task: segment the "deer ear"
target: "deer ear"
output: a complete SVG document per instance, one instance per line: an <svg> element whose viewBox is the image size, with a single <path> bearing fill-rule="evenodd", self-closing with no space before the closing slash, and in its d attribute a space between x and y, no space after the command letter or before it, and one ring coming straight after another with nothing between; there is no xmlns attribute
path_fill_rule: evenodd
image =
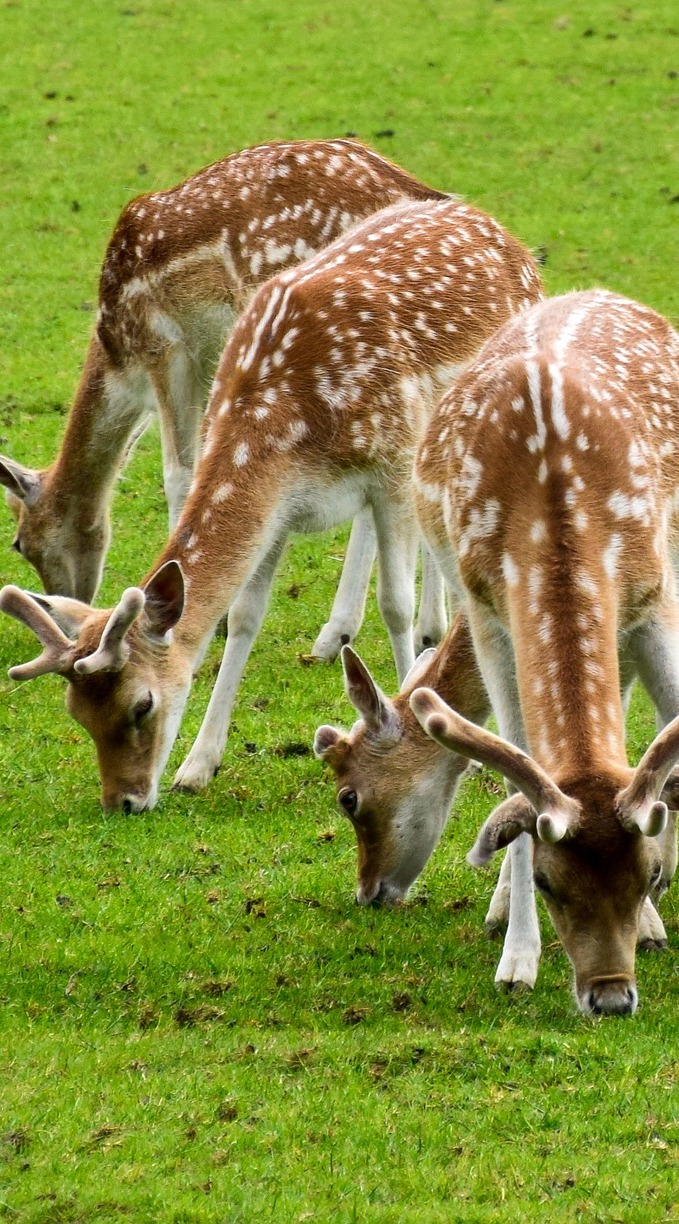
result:
<svg viewBox="0 0 679 1224"><path fill-rule="evenodd" d="M145 597L144 612L151 631L154 635L162 637L171 630L181 617L183 611L185 598L185 587L183 574L181 568L176 560L170 560L158 569L143 588Z"/></svg>
<svg viewBox="0 0 679 1224"><path fill-rule="evenodd" d="M342 737L342 733L338 729L328 725L323 725L316 730L314 738L313 749L315 756L319 759L323 759L326 755L339 741Z"/></svg>
<svg viewBox="0 0 679 1224"><path fill-rule="evenodd" d="M26 467L4 456L0 456L0 483L12 494L29 507L37 501L41 490L41 476L40 472Z"/></svg>
<svg viewBox="0 0 679 1224"><path fill-rule="evenodd" d="M407 673L400 687L400 692L405 692L411 688L420 683L433 658L437 652L437 647L429 647L421 652Z"/></svg>
<svg viewBox="0 0 679 1224"><path fill-rule="evenodd" d="M347 696L363 719L369 731L385 735L398 735L401 725L400 718L394 705L375 682L366 666L355 651L349 645L342 646L341 657L344 673Z"/></svg>
<svg viewBox="0 0 679 1224"><path fill-rule="evenodd" d="M497 807L486 820L478 834L477 840L467 856L467 860L473 867L485 866L496 852L505 847L518 837L523 832L534 833L536 826L536 813L526 797L521 792L511 796Z"/></svg>

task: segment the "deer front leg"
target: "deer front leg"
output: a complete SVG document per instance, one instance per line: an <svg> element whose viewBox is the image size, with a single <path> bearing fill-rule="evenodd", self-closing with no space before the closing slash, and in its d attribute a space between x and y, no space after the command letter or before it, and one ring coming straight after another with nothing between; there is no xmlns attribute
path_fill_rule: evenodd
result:
<svg viewBox="0 0 679 1224"><path fill-rule="evenodd" d="M658 609L652 620L634 630L630 636L628 648L635 662L639 677L656 706L658 724L662 727L679 714L679 606L673 601ZM677 868L677 822L676 813L671 813L664 831L658 838L662 861L662 873L653 894L655 901L659 899L669 886Z"/></svg>
<svg viewBox="0 0 679 1224"><path fill-rule="evenodd" d="M533 881L532 860L532 838L523 832L510 844L497 889L497 907L494 907L495 893L489 911L499 912L504 905L507 876L510 883L506 934L501 958L495 976L497 987L509 990L532 988L536 981L541 949L541 944ZM505 631L490 611L473 599L469 599L469 619L479 666L503 737L521 748L525 747L525 736L521 716L512 643Z"/></svg>
<svg viewBox="0 0 679 1224"><path fill-rule="evenodd" d="M375 555L376 541L372 510L365 506L354 518L341 575L328 621L322 628L312 648L312 655L328 662L334 661L339 655L342 645L352 643L359 631L363 620L370 576Z"/></svg>
<svg viewBox="0 0 679 1224"><path fill-rule="evenodd" d="M645 900L642 908L637 939L637 944L641 949L653 951L663 950L667 949L667 936L664 925L649 895Z"/></svg>
<svg viewBox="0 0 679 1224"><path fill-rule="evenodd" d="M205 788L216 774L221 764L227 740L231 713L242 675L253 644L265 615L274 574L285 544L286 534L282 534L273 544L248 580L241 587L228 612L228 635L216 682L198 735L187 757L177 771L174 780L174 788L194 792Z"/></svg>
<svg viewBox="0 0 679 1224"><path fill-rule="evenodd" d="M186 348L178 345L167 351L161 360L151 371L151 380L156 398L160 427L164 487L168 508L170 532L175 528L192 481L199 445L200 424L203 413L202 392Z"/></svg>

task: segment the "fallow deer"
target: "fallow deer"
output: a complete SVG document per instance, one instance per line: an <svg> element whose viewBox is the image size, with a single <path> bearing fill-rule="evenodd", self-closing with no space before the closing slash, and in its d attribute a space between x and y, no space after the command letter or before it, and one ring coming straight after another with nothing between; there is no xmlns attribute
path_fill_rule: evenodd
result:
<svg viewBox="0 0 679 1224"><path fill-rule="evenodd" d="M676 846L670 833L666 803L677 807L676 778L668 776L679 754L679 615L670 552L676 528L679 467L674 436L679 385L679 336L652 310L602 290L547 301L504 325L436 408L419 451L414 474L418 517L448 582L461 589L482 677L504 738L492 735L468 720L483 721L480 683L458 624L431 664L424 661L397 703L370 696L371 677L358 676L354 652L344 650L347 686L364 719L347 738L329 726L318 729L315 748L336 771L340 805L369 829L371 876L359 835L359 862L369 887L361 900L401 898L438 840L464 759L473 757L502 772L518 791L486 821L469 860L478 865L509 844L490 922L501 920L509 900L507 939L496 977L499 984L533 986L541 950L533 892L533 876L575 971L577 1004L588 1013L630 1013L638 1004L633 962L636 940L662 945L666 935L648 895L667 886L676 866ZM635 770L627 766L623 693L637 671L666 726ZM407 717L406 701L428 734L453 752L448 762L440 751L428 755Z"/></svg>
<svg viewBox="0 0 679 1224"><path fill-rule="evenodd" d="M235 326L217 372L208 409L206 437L191 490L176 527L142 587L128 589L113 612L95 611L77 601L31 595L6 587L1 605L35 631L46 647L39 658L10 672L18 680L53 670L68 678L68 708L90 733L97 745L105 806L139 810L155 803L159 779L177 732L193 673L220 616L229 609L229 633L220 671L198 739L174 780L185 789L204 787L221 763L232 705L251 645L261 624L274 572L289 532L317 530L371 508L378 538L378 602L390 635L399 678L413 665L413 568L418 539L411 498L411 472L417 440L442 389L504 319L540 298L542 290L535 262L525 249L485 213L457 201L397 204L369 219L302 266L280 273L261 288Z"/></svg>
<svg viewBox="0 0 679 1224"><path fill-rule="evenodd" d="M159 414L165 487L171 530L176 523L193 475L203 409L227 333L257 287L276 272L305 260L365 217L399 200L447 199L359 142L341 140L268 143L236 153L207 167L174 188L140 196L125 206L108 246L101 271L98 317L59 453L48 469L35 470L0 456L0 481L19 524L13 546L36 568L46 592L92 602L98 588L110 536L110 504L117 474L154 406ZM327 660L337 656L341 642L352 640L360 626L375 544L369 512L360 519L350 541L346 569L329 621L320 633L311 653ZM439 640L446 623L430 564L426 565L419 638Z"/></svg>

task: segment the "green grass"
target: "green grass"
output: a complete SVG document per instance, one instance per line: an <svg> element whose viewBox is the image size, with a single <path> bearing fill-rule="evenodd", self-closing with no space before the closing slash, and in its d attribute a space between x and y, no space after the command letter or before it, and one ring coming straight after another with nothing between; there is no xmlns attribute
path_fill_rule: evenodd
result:
<svg viewBox="0 0 679 1224"><path fill-rule="evenodd" d="M498 947L483 940L482 921L493 879L466 867L463 856L496 796L488 778L466 784L454 822L405 910L368 913L352 905L356 855L351 832L332 807L332 785L303 747L321 721L351 722L338 671L301 665L330 602L345 532L326 540L301 540L290 550L239 697L225 767L204 797L171 795L168 782L198 727L219 655L216 645L195 688L156 812L135 818L102 815L92 745L64 712L62 684L54 677L14 686L5 669L31 653L27 631L5 617L0 628L0 1217L23 1221L393 1221L598 1220L630 1223L679 1219L678 910L672 895L663 904L671 951L638 959L641 1008L635 1020L591 1022L575 1013L568 965L544 920L545 954L533 995L498 997L492 985ZM0 190L0 447L25 463L45 463L55 452L89 332L101 255L119 209L133 193L169 185L219 155L265 138L357 134L426 179L481 204L548 257L544 275L552 292L599 283L632 294L677 319L679 19L669 0L633 4L455 1L356 3L135 0L121 4L17 0L2 7ZM157 437L145 437L119 487L103 603L145 573L165 536ZM388 690L394 673L373 606L358 646ZM1 580L34 584L22 560L8 550L12 525L0 507ZM649 707L639 698L630 721L634 756L653 733Z"/></svg>

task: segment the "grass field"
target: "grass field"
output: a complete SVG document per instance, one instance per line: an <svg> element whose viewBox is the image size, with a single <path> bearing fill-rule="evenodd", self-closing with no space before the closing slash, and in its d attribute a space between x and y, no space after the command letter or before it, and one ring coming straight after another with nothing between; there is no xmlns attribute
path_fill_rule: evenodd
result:
<svg viewBox="0 0 679 1224"><path fill-rule="evenodd" d="M484 940L482 923L493 880L466 867L464 855L500 789L488 776L465 784L452 826L405 909L361 911L352 903L356 854L351 831L334 810L332 785L309 751L320 722L351 723L338 669L301 666L330 602L346 533L295 542L281 569L272 606L241 689L224 768L205 796L171 794L168 782L198 729L220 653L215 644L194 691L156 811L131 818L101 814L93 747L64 711L62 685L54 676L20 687L7 679L7 666L31 656L29 634L5 617L0 629L0 1218L44 1224L89 1221L378 1221L393 1224L510 1220L654 1222L679 1219L679 912L673 895L663 902L670 951L638 958L641 1007L633 1021L586 1021L574 1011L569 968L543 913L544 960L534 994L504 997L492 988L498 947ZM537 0L313 1L183 0L10 0L2 8L1 74L0 450L37 467L55 454L92 322L100 260L118 211L130 195L168 185L226 152L266 139L356 134L428 181L479 203L545 256L549 291L600 284L629 293L679 321L678 224L679 14L668 0L627 5L577 0L560 7ZM114 539L100 600L104 606L149 569L166 531L157 435L146 435L117 488ZM395 683L384 633L373 608L357 645L388 691ZM33 586L33 574L11 550L10 515L0 508L0 579ZM651 712L639 696L629 726L634 760L652 733Z"/></svg>

